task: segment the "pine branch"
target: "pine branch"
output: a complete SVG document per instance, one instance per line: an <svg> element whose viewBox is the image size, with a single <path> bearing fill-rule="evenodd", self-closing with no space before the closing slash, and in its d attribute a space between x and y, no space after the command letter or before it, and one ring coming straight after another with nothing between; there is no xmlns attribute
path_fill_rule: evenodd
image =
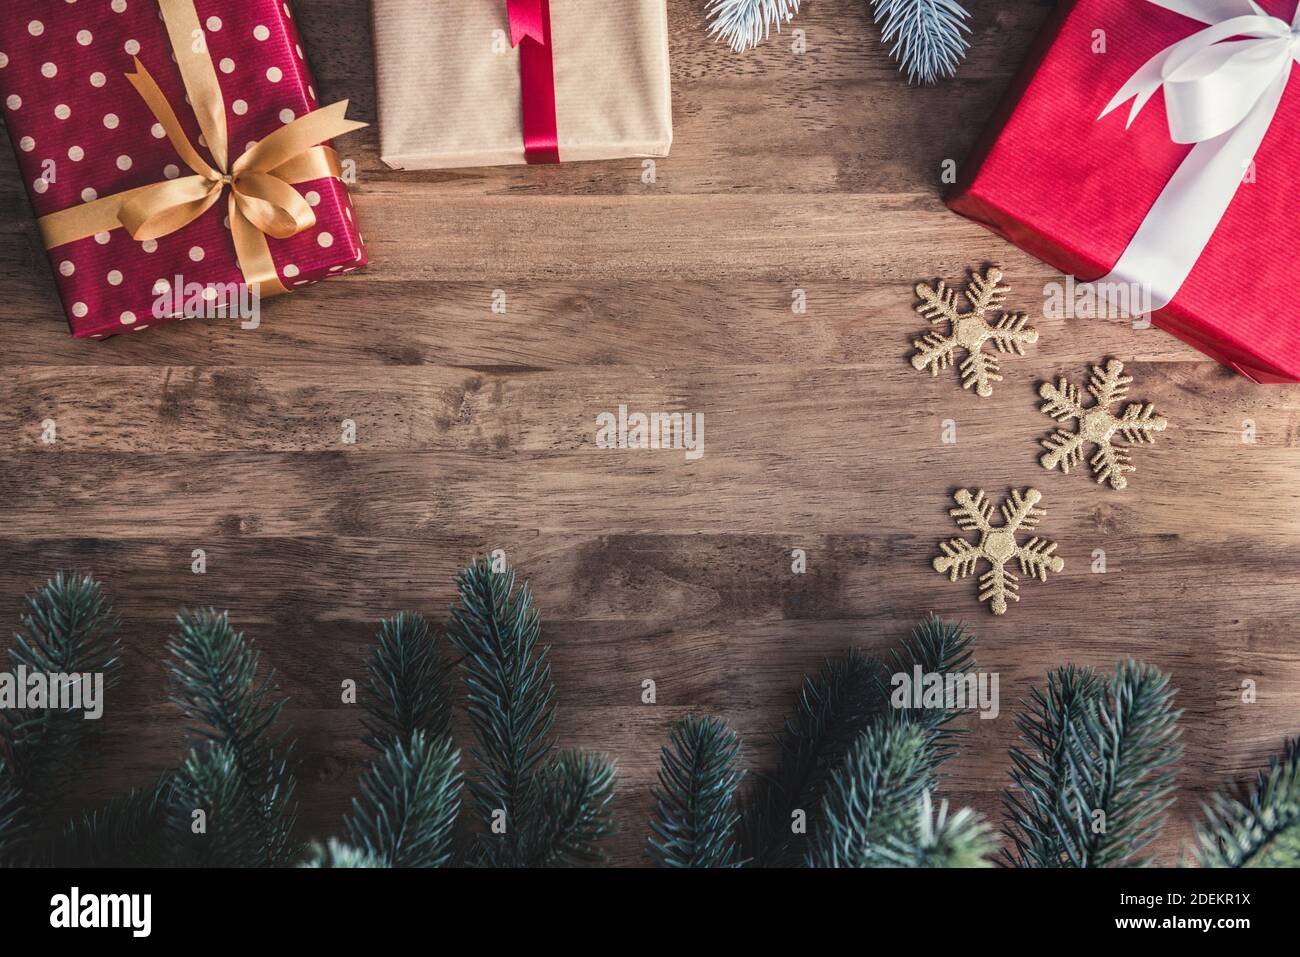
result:
<svg viewBox="0 0 1300 957"><path fill-rule="evenodd" d="M383 621L369 660L369 693L366 700L364 723L368 733L363 742L378 751L384 751L394 742L409 742L416 731L422 731L430 741L450 734L452 709L450 685L451 663L444 659L440 643L420 614L400 614Z"/></svg>
<svg viewBox="0 0 1300 957"><path fill-rule="evenodd" d="M462 777L459 768L460 754L449 736L427 737L423 730L414 730L405 744L394 740L363 776L360 786L361 796L353 800L353 811L345 823L348 840L356 850L384 867L441 867L450 864L453 854L453 831L459 811Z"/></svg>
<svg viewBox="0 0 1300 957"><path fill-rule="evenodd" d="M51 861L54 866L71 867L157 867L172 864L172 856L165 837L169 810L173 797L171 776L163 776L152 789L143 790L133 789L124 796L112 800L100 807L80 814L67 823L51 851Z"/></svg>
<svg viewBox="0 0 1300 957"><path fill-rule="evenodd" d="M923 794L918 810L918 826L915 841L893 836L882 853L887 866L918 868L985 868L993 866L990 859L997 851L997 842L990 824L970 808L964 808L949 816L948 800L941 801L936 814L928 791Z"/></svg>
<svg viewBox="0 0 1300 957"><path fill-rule="evenodd" d="M925 733L917 727L904 725L889 727L881 721L864 730L850 750L842 766L832 773L822 804L820 818L805 861L808 867L869 867L890 866L891 859L887 849L900 843L915 844L918 839L917 805L932 780Z"/></svg>
<svg viewBox="0 0 1300 957"><path fill-rule="evenodd" d="M27 597L25 609L8 655L12 669L24 668L28 674L71 676L102 674L105 691L114 686L120 677L120 643L116 636L119 623L99 584L88 576L59 574L37 593ZM30 709L1 711L0 733L13 777L23 789L36 789L26 803L53 798L64 791L79 758L81 747L97 726L81 709Z"/></svg>
<svg viewBox="0 0 1300 957"><path fill-rule="evenodd" d="M116 632L120 624L98 582L89 576L60 573L37 594L26 598L26 609L21 618L22 629L16 636L8 657L14 666L24 665L31 672L74 674L87 671L105 674L105 685L117 682L120 670L120 645Z"/></svg>
<svg viewBox="0 0 1300 957"><path fill-rule="evenodd" d="M330 868L381 868L385 866L378 858L331 838L325 845L315 841L308 847L307 856L297 867L307 869Z"/></svg>
<svg viewBox="0 0 1300 957"><path fill-rule="evenodd" d="M972 638L963 626L931 616L915 628L883 666L853 648L841 659L826 661L818 674L805 677L794 719L787 721L778 739L779 752L777 770L773 775L762 775L742 820L745 853L757 867L791 866L804 856L803 838L792 830L792 818L802 810L809 833L815 829L815 818L826 783L858 736L878 718L893 726L917 725L927 739L926 758L932 770L952 753L951 735L945 726L958 713L952 709L893 709L890 705L890 676L899 672L911 676L918 665L923 673L952 674L973 669Z"/></svg>
<svg viewBox="0 0 1300 957"><path fill-rule="evenodd" d="M0 753L0 866L13 862L17 858L24 827L21 812L21 792L4 756Z"/></svg>
<svg viewBox="0 0 1300 957"><path fill-rule="evenodd" d="M606 858L598 843L615 830L610 807L614 792L615 768L604 756L568 750L559 753L540 775L538 808L535 821L530 822L527 838L525 864L535 867L570 866L586 863L602 863Z"/></svg>
<svg viewBox="0 0 1300 957"><path fill-rule="evenodd" d="M886 713L892 724L912 724L926 733L927 755L933 771L957 751L954 739L963 732L947 728L948 724L962 712L946 700L943 707L912 707L910 701L894 707L892 676L904 675L912 679L918 667L922 674L944 676L965 674L974 670L973 638L963 624L946 622L931 614L915 628L888 657L887 667L878 672L880 684L877 696L891 704Z"/></svg>
<svg viewBox="0 0 1300 957"><path fill-rule="evenodd" d="M0 826L7 820L8 839L0 840L0 861L9 860L8 854L36 854L34 846L58 830L51 814L67 794L83 757L84 746L97 732L98 721L88 720L85 708L0 709ZM99 584L89 576L60 573L35 594L27 597L18 632L7 654L14 673L41 674L54 686L56 679L85 682L102 675L102 688L106 693L120 678L120 643L115 634L120 624ZM24 841L14 840L21 830Z"/></svg>
<svg viewBox="0 0 1300 957"><path fill-rule="evenodd" d="M1300 736L1288 741L1282 756L1273 755L1267 768L1259 772L1249 792L1243 795L1232 792L1215 794L1202 808L1204 820L1197 833L1198 841L1197 857L1202 867L1300 867Z"/></svg>
<svg viewBox="0 0 1300 957"><path fill-rule="evenodd" d="M1034 710L1021 726L1022 736L1038 753L1028 755L1013 750L1014 775L1023 795L1008 799L1008 813L1018 830L1012 834L1021 861L1027 866L1101 867L1149 865L1150 859L1140 854L1158 835L1173 796L1174 767L1182 753L1177 722L1180 712L1171 704L1174 694L1167 677L1154 668L1129 661L1118 666L1115 674L1087 701L1089 674L1060 671L1055 692L1049 680L1049 696L1035 699Z"/></svg>
<svg viewBox="0 0 1300 957"><path fill-rule="evenodd" d="M1006 831L1015 848L1002 850L1006 864L1018 867L1067 867L1065 844L1055 820L1075 816L1069 784L1068 744L1073 738L1075 724L1095 706L1104 685L1092 670L1069 665L1048 673L1046 694L1034 686L1024 712L1016 718L1016 726L1027 749L1011 748L1013 789L1004 796Z"/></svg>
<svg viewBox="0 0 1300 957"><path fill-rule="evenodd" d="M802 837L793 831L792 819L802 811L804 818L813 815L832 772L841 762L852 743L881 711L879 663L872 661L854 647L843 658L825 661L817 675L805 676L794 718L788 720L778 738L779 755L775 774L758 776L758 784L742 819L745 855L760 867L790 866L802 856Z"/></svg>
<svg viewBox="0 0 1300 957"><path fill-rule="evenodd" d="M266 865L270 856L267 845L264 813L247 782L237 751L231 743L207 740L190 751L175 775L166 827L168 842L180 865L195 867L257 867Z"/></svg>
<svg viewBox="0 0 1300 957"><path fill-rule="evenodd" d="M254 809L265 865L291 864L298 853L289 840L296 818L293 796L296 781L290 763L293 748L273 729L286 700L277 699L273 673L259 679L259 655L243 637L231 628L227 614L213 611L181 612L177 617L178 634L169 643L168 673L174 701L186 719L198 723L190 732L221 750L191 753L192 770L203 775L192 786L227 786L221 778L227 756L232 763L245 801Z"/></svg>
<svg viewBox="0 0 1300 957"><path fill-rule="evenodd" d="M1157 837L1173 799L1175 766L1183 754L1177 722L1181 711L1173 707L1174 690L1169 687L1169 678L1151 666L1130 661L1119 665L1096 709L1087 712L1085 719L1074 727L1075 741L1070 750L1073 786L1079 798L1073 831L1065 849L1075 867L1148 866L1151 860L1140 852Z"/></svg>
<svg viewBox="0 0 1300 957"><path fill-rule="evenodd" d="M459 603L452 611L448 637L461 656L467 692L467 710L479 744L473 753L481 776L470 785L487 834L483 837L483 855L507 866L528 864L529 829L536 821L540 797L539 776L553 752L554 691L547 659L549 649L538 644L541 626L526 583L516 593L514 570L495 571L487 561L477 561L458 575ZM504 814L505 835L491 830Z"/></svg>
<svg viewBox="0 0 1300 957"><path fill-rule="evenodd" d="M882 33L882 42L890 47L889 53L907 73L909 82L931 84L945 77L953 77L969 46L968 40L970 15L957 0L872 0L872 16Z"/></svg>
<svg viewBox="0 0 1300 957"><path fill-rule="evenodd" d="M774 25L779 33L782 22L790 22L799 9L799 0L712 0L705 14L710 20L709 36L724 39L733 51L741 52L754 47L768 38Z"/></svg>
<svg viewBox="0 0 1300 957"><path fill-rule="evenodd" d="M662 747L659 786L655 789L656 813L649 826L654 836L648 842L648 855L656 866L668 868L722 868L739 866L734 832L740 816L735 807L736 790L745 773L740 767L740 742L738 736L720 719L690 715L671 731L671 747Z"/></svg>

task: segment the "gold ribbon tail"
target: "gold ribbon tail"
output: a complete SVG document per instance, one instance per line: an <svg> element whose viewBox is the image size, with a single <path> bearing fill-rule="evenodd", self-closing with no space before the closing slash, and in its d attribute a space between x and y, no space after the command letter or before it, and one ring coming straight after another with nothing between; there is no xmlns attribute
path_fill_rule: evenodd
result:
<svg viewBox="0 0 1300 957"><path fill-rule="evenodd" d="M228 204L230 225L237 258L246 284L256 289L260 297L267 298L285 294L289 291L280 280L269 246L267 236L239 211L236 195L232 190Z"/></svg>

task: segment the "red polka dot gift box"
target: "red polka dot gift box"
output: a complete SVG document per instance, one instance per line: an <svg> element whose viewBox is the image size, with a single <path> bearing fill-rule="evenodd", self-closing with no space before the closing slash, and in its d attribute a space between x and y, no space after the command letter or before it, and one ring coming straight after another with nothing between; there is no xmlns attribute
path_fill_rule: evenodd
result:
<svg viewBox="0 0 1300 957"><path fill-rule="evenodd" d="M100 339L194 317L253 325L262 299L360 268L368 261L332 139L363 126L345 118L347 103L321 104L289 4L278 0L11 0L0 23L0 95L4 116L74 337Z"/></svg>

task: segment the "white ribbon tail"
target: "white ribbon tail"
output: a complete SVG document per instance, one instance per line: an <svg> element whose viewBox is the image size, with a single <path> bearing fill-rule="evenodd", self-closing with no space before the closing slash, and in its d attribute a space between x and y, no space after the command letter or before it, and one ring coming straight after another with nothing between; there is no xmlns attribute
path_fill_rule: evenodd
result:
<svg viewBox="0 0 1300 957"><path fill-rule="evenodd" d="M1126 123L1126 128L1131 127L1140 112L1162 84L1164 65L1176 47L1170 47L1157 54L1145 63L1124 85L1115 95L1097 118L1102 119L1130 99L1135 99Z"/></svg>

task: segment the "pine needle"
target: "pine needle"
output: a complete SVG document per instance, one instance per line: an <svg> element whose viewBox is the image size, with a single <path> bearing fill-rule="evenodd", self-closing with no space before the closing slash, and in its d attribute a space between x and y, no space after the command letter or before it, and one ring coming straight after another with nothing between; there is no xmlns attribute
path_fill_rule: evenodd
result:
<svg viewBox="0 0 1300 957"><path fill-rule="evenodd" d="M605 756L565 749L540 774L537 817L528 823L525 861L531 867L569 866L604 862L607 857L598 844L615 830L610 807L614 792L615 767Z"/></svg>
<svg viewBox="0 0 1300 957"><path fill-rule="evenodd" d="M803 857L804 834L793 831L793 819L801 813L805 819L815 813L828 779L857 737L882 711L880 665L853 648L842 658L825 661L817 674L805 676L794 717L788 720L778 738L779 755L775 773L758 775L758 783L743 818L745 855L760 867L788 867Z"/></svg>
<svg viewBox="0 0 1300 957"><path fill-rule="evenodd" d="M857 868L891 866L888 847L895 841L915 842L917 823L916 807L932 780L925 733L917 727L904 725L889 727L880 721L862 733L848 753L842 766L834 771L826 789L816 832L805 861L808 867Z"/></svg>
<svg viewBox="0 0 1300 957"><path fill-rule="evenodd" d="M1300 867L1300 737L1288 740L1282 755L1271 757L1268 767L1259 772L1251 788L1245 795L1232 792L1215 794L1202 808L1204 820L1197 833L1199 863L1204 867Z"/></svg>
<svg viewBox="0 0 1300 957"><path fill-rule="evenodd" d="M175 775L171 801L168 807L167 836L179 864L195 867L258 867L277 862L277 854L269 849L265 817L257 794L250 788L236 750L230 743L207 740L192 748Z"/></svg>
<svg viewBox="0 0 1300 957"><path fill-rule="evenodd" d="M312 842L308 848L307 856L297 867L306 869L379 868L386 866L375 857L331 837L326 843Z"/></svg>
<svg viewBox="0 0 1300 957"><path fill-rule="evenodd" d="M348 840L355 848L385 867L442 867L451 863L453 855L453 831L459 811L462 779L459 769L460 755L450 737L429 738L417 728L405 742L393 741L361 779L360 797L353 800L353 809L345 823Z"/></svg>
<svg viewBox="0 0 1300 957"><path fill-rule="evenodd" d="M84 709L50 707L0 710L0 863L37 853L34 846L59 832L52 813L65 798L84 759L84 748L98 730L99 722L87 720ZM29 675L62 676L102 675L104 693L115 686L120 676L119 622L98 582L88 576L60 573L34 595L29 595L8 655L12 669L24 668Z"/></svg>
<svg viewBox="0 0 1300 957"><path fill-rule="evenodd" d="M27 597L25 609L8 655L12 669L25 668L28 674L61 675L102 674L106 691L116 684L120 676L120 643L115 634L120 624L98 582L88 576L60 573L35 594ZM24 788L38 788L46 797L64 790L83 743L96 727L96 722L86 721L84 711L49 708L0 712L0 733L14 779Z"/></svg>
<svg viewBox="0 0 1300 957"><path fill-rule="evenodd" d="M996 853L997 843L992 826L980 815L968 807L949 815L948 800L941 801L936 811L927 790L918 806L918 826L913 840L904 835L891 835L882 854L883 861L890 866L917 868L985 868L993 866L990 858Z"/></svg>
<svg viewBox="0 0 1300 957"><path fill-rule="evenodd" d="M1151 859L1141 853L1158 835L1173 797L1174 767L1183 755L1169 678L1151 666L1130 661L1119 664L1112 679L1096 687L1090 672L1061 668L1050 681L1047 696L1035 696L1031 711L1020 725L1022 739L1032 750L1012 750L1013 776L1022 793L1008 797L1008 810L1018 854L1010 859L1023 866L1057 866L1081 868L1148 865Z"/></svg>
<svg viewBox="0 0 1300 957"><path fill-rule="evenodd" d="M76 816L67 823L51 851L52 865L66 867L158 867L173 863L172 849L165 837L169 808L174 797L172 775L166 774L152 788L143 790L133 789L123 796L113 799L99 807Z"/></svg>
<svg viewBox="0 0 1300 957"><path fill-rule="evenodd" d="M243 792L239 799L254 810L267 864L280 865L292 863L299 851L289 843L296 817L293 796L296 781L290 765L293 744L286 745L274 727L286 700L277 698L273 675L259 677L259 655L230 624L227 614L209 610L192 613L183 611L177 616L178 633L169 643L168 673L175 704L192 723L191 733L214 749L192 751L185 765L193 775L192 782L178 781L180 797L188 785L197 795L210 791L233 807L237 805L225 791L234 785L227 780L229 763ZM203 852L219 858L238 855L240 849L233 846L229 853L215 850ZM223 830L221 836L234 839L233 831Z"/></svg>
<svg viewBox="0 0 1300 957"><path fill-rule="evenodd" d="M473 862L489 866L551 866L602 859L596 844L612 827L608 812L614 781L614 767L601 757L572 751L556 754L552 734L555 690L551 681L547 647L539 644L540 624L527 583L515 589L515 574L509 567L496 571L489 561L476 561L458 576L459 603L452 609L448 638L460 654L467 694L467 710L478 740L473 755L480 772L470 785L484 827Z"/></svg>
<svg viewBox="0 0 1300 957"><path fill-rule="evenodd" d="M740 816L735 806L736 790L745 773L740 767L740 740L721 718L690 716L673 728L670 745L662 748L658 787L654 791L656 810L650 825L653 836L648 843L648 855L656 866L666 868L722 868L739 866L734 832Z"/></svg>
<svg viewBox="0 0 1300 957"><path fill-rule="evenodd" d="M889 54L900 63L900 70L905 70L910 83L932 84L943 78L954 76L969 47L968 39L970 15L957 0L872 0L872 16L882 33L882 42L889 46Z"/></svg>
<svg viewBox="0 0 1300 957"><path fill-rule="evenodd" d="M949 623L932 614L915 627L896 649L890 650L886 667L878 672L880 685L877 694L882 704L891 700L894 675L913 676L918 667L923 675L931 674L944 676L966 674L974 670L973 638L962 623ZM961 712L946 701L945 707L890 707L883 709L887 719L894 724L914 724L926 733L929 759L935 769L956 752L955 738L964 732L946 727Z"/></svg>
<svg viewBox="0 0 1300 957"><path fill-rule="evenodd" d="M1091 669L1068 665L1048 673L1046 693L1033 686L1024 710L1016 719L1016 726L1026 748L1015 747L1010 750L1013 786L1004 797L1005 813L1014 850L1003 849L1006 862L1017 867L1065 867L1066 855L1063 839L1054 822L1060 814L1071 816L1067 750L1075 723L1090 709L1094 707L1102 689L1102 682Z"/></svg>
<svg viewBox="0 0 1300 957"><path fill-rule="evenodd" d="M793 819L802 813L808 834L816 830L816 817L827 782L858 737L878 719L892 726L917 726L926 742L925 757L932 771L952 753L952 732L945 727L958 712L951 709L891 709L889 700L891 675L902 672L910 676L918 665L924 673L953 674L973 669L972 636L961 626L930 616L913 630L883 665L853 648L842 658L826 661L818 674L805 677L794 718L787 721L778 739L779 756L775 773L757 776L759 782L742 818L745 855L758 867L792 866L805 856L806 835L793 830Z"/></svg>
<svg viewBox="0 0 1300 957"><path fill-rule="evenodd" d="M368 733L363 740L374 749L384 752L392 742L409 742L416 731L421 731L431 740L450 734L452 709L450 685L452 666L444 657L440 642L420 614L400 613L392 618L383 621L368 663L369 693L366 698L364 723Z"/></svg>
<svg viewBox="0 0 1300 957"><path fill-rule="evenodd" d="M756 46L768 38L773 27L779 32L782 22L791 22L799 9L799 0L712 0L705 14L710 20L709 36L722 39L736 52L743 52Z"/></svg>
<svg viewBox="0 0 1300 957"><path fill-rule="evenodd" d="M17 855L24 829L22 795L4 757L0 753L0 865L13 863Z"/></svg>

